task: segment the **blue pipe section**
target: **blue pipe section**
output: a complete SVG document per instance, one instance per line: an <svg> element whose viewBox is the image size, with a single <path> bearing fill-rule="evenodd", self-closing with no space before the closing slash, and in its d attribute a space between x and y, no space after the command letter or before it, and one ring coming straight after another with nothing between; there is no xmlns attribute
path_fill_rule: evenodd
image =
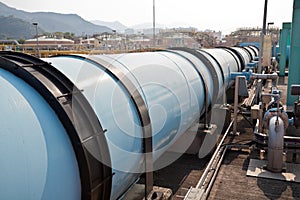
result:
<svg viewBox="0 0 300 200"><path fill-rule="evenodd" d="M0 125L1 141L0 150L1 154L0 159L0 198L3 199L66 199L80 199L81 195L80 178L76 158L71 143L65 130L57 116L45 100L30 86L25 82L8 72L0 68L0 80L1 90L0 97L1 101L0 106L1 113L0 118Z"/></svg>
<svg viewBox="0 0 300 200"><path fill-rule="evenodd" d="M111 165L114 174L112 178L111 199L116 199L122 196L144 171L143 126L138 106L134 101L133 96L122 82L122 76L119 80L107 69L113 67L124 76L124 80L130 81L145 103L151 121L154 170L167 165L169 161L165 163L158 162L163 155L193 124L197 123L204 110L213 104L215 98L219 98L223 95L223 91L232 85L231 74L242 70L251 60L246 52L236 54L245 50L233 50L222 48L197 50L193 53L182 50L170 50L153 52L109 55L67 55L43 59L61 72L80 90L94 111L105 132L111 163L101 160L104 165ZM42 96L32 87L23 80L0 68L0 84L3 89L0 95L1 102L0 107L1 112L6 114L1 115L1 139L0 152L10 152L1 156L0 175L0 197L4 199L17 199L21 197L25 199L78 199L82 197L79 163L67 133L60 120L58 114L54 112Z"/></svg>
<svg viewBox="0 0 300 200"><path fill-rule="evenodd" d="M192 124L197 122L204 105L204 84L192 64L200 66L208 84L209 98L211 103L213 90L212 83L213 77L202 62L193 55L183 51L161 51L154 52L112 55L95 55L93 59L104 61L109 66L113 66L119 69L133 83L143 98L149 111L153 133L153 157L155 162ZM102 125L107 131L107 138L112 160L112 166L115 174L113 178L112 199L120 196L125 189L129 187L133 180L136 179L143 170L141 163L143 163L142 142L142 132L140 127L139 118L130 97L120 85L98 64L92 63L88 61L89 56L82 57L60 56L60 57L45 59L64 74L80 88L94 109ZM206 49L199 52L211 60L217 71L219 84L220 97L224 84L227 89L230 85L230 73L241 70L241 65L237 60L236 56L223 49ZM126 162L123 161L126 156Z"/></svg>
<svg viewBox="0 0 300 200"><path fill-rule="evenodd" d="M231 74L231 78L230 76L231 80L235 80L237 76L245 76L248 82L249 81L250 81L252 73L253 74L252 70L247 71L245 70L241 71L243 72L232 72Z"/></svg>
<svg viewBox="0 0 300 200"><path fill-rule="evenodd" d="M95 57L115 66L125 73L142 95L149 111L153 133L153 155L155 160L167 150L170 146L184 132L200 117L200 111L204 103L203 88L203 84L195 71L188 61L177 55L169 52L157 52L153 53L128 54L120 55L103 55ZM117 80L115 80L101 68L101 65L97 65L79 57L62 56L57 58L45 59L51 62L53 66L60 70L83 91L84 94L94 109L102 125L107 131L106 135L112 159L112 167L115 174L113 178L112 200L123 194L125 188L128 188L134 179L138 178L138 173L142 173L143 169L141 163L143 163L142 140L143 136L138 116L129 94L121 87ZM126 156L126 162L123 161Z"/></svg>

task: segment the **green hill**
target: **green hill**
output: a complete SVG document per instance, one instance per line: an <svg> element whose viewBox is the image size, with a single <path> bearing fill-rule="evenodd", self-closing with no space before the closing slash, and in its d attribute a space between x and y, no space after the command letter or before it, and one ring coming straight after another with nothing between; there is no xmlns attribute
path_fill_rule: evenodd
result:
<svg viewBox="0 0 300 200"><path fill-rule="evenodd" d="M42 30L46 32L69 32L73 33L78 36L84 34L82 33L91 35L95 33L110 32L113 30L105 26L96 25L92 23L85 20L79 16L75 14L64 14L49 12L27 12L13 8L9 7L1 2L0 3L0 16L4 16L1 18L7 20L7 18L2 18L5 17L9 17L14 23L13 27L7 27L13 29L17 32L12 35L17 35L25 30L27 31L29 27L27 27L28 25L32 26L31 30L35 29L32 23L34 22L38 23L38 27ZM0 20L1 30L0 35L6 34L5 32L1 32L7 28ZM24 33L24 38L28 36L32 37L32 32ZM16 29L12 28L17 24L21 25ZM15 21L16 18L23 19L20 21ZM26 24L21 22L27 22ZM14 18L13 20L12 15Z"/></svg>
<svg viewBox="0 0 300 200"><path fill-rule="evenodd" d="M0 16L0 39L17 39L17 40L22 38L25 39L32 38L36 35L36 31L35 26L34 26L30 23L18 18L16 18L13 16L3 17L5 16ZM39 33L44 32L43 30L39 28L38 31Z"/></svg>

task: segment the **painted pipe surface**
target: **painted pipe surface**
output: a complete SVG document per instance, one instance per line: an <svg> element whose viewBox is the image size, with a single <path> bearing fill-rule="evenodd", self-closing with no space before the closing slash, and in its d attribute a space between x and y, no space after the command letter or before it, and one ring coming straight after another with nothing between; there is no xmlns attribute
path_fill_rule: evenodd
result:
<svg viewBox="0 0 300 200"><path fill-rule="evenodd" d="M112 181L111 199L115 199L123 195L145 170L144 150L143 141L145 125L142 118L147 112L150 120L153 150L154 170L167 166L177 158L169 160L162 158L172 144L189 128L199 120L204 108L209 106L217 98L221 97L224 88L231 86L230 73L240 71L242 67L233 51L223 49L189 50L170 50L154 52L108 55L67 55L44 59L57 69L80 90L71 95L82 93L93 110L105 132L111 163L98 157L93 149L88 149L90 156L104 164L112 167L114 175L102 181ZM0 108L2 113L8 113L1 116L1 131L2 135L0 148L1 152L10 152L2 158L0 186L6 190L0 190L0 196L6 199L17 199L21 196L30 199L77 199L83 196L81 189L82 185L80 162L72 145L58 113L55 113L45 100L39 93L25 81L0 68L0 85L4 88L0 95L1 99ZM97 136L92 136L83 140L83 145ZM138 94L142 98L137 101L134 94ZM16 183L19 177L26 177Z"/></svg>
<svg viewBox="0 0 300 200"><path fill-rule="evenodd" d="M62 56L53 58L45 59L69 78L77 87L81 89L88 100L94 109L102 125L107 131L106 135L112 159L112 167L114 171L112 198L113 199L121 195L139 175L138 174L143 172L142 132L139 119L136 108L126 90L119 84L121 80L116 80L104 70L103 63L108 67L113 66L122 72L134 85L143 98L149 112L151 121L153 141L153 157L155 161L193 124L199 119L201 110L203 110L204 102L204 84L201 78L195 69L195 65L202 69L202 72L205 77L210 98L211 99L213 91L212 75L201 61L191 54L183 51L160 51L157 52L106 55L84 56L79 57L69 56ZM219 75L219 88L223 88L223 82L228 88L230 72L238 71L241 67L232 54L222 49L208 49L204 51L209 53L210 57L216 68ZM224 80L221 82L221 73ZM161 163L156 165L161 167ZM126 156L126 162L123 161Z"/></svg>
<svg viewBox="0 0 300 200"><path fill-rule="evenodd" d="M180 56L169 52L156 52L154 53L144 53L117 55L111 55L92 56L96 59L104 61L109 65L113 65L122 71L132 82L142 96L146 104L149 111L153 133L153 156L155 160L167 150L170 145L198 119L199 119L204 100L203 91L203 83L189 62ZM46 59L54 66L60 70L81 89L88 100L94 109L102 125L107 131L106 135L112 159L112 167L114 171L112 197L114 199L121 195L143 171L142 132L139 117L130 96L118 82L100 66L82 57L62 56L61 57Z"/></svg>
<svg viewBox="0 0 300 200"><path fill-rule="evenodd" d="M80 178L76 158L71 143L65 130L57 116L40 94L24 81L10 73L0 68L0 83L1 87L0 98L0 109L2 114L0 116L0 125L1 141L0 150L1 154L0 159L0 199L62 199L80 199L81 195Z"/></svg>
<svg viewBox="0 0 300 200"><path fill-rule="evenodd" d="M248 62L249 64L251 60L251 55L249 53L245 48L241 47L230 47L235 50L241 55L243 64L245 66L247 66Z"/></svg>
<svg viewBox="0 0 300 200"><path fill-rule="evenodd" d="M206 49L202 50L204 51L214 58L218 64L220 69L221 69L223 76L224 86L227 90L232 83L231 81L230 83L230 73L232 72L236 72L241 70L241 66L240 64L231 53L225 50L226 49Z"/></svg>

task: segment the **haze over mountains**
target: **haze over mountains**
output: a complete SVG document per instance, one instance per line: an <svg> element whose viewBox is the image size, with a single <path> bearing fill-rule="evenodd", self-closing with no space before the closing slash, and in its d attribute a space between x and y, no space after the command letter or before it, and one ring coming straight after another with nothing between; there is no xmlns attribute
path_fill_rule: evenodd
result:
<svg viewBox="0 0 300 200"><path fill-rule="evenodd" d="M5 27L2 26L2 21L1 21L0 36L6 34L11 38L11 34L15 36L13 30L19 29L16 31L24 32L24 38L28 37L28 35L32 34L32 29L29 25L33 26L32 23L37 21L40 31L48 32L52 33L53 32L70 32L76 35L89 34L100 32L107 32L113 30L105 26L96 25L92 23L85 20L79 16L75 14L64 14L48 12L27 12L10 7L0 2L0 16L2 16L1 20L2 20L6 19L2 17L9 17L10 23L5 25ZM23 20L24 24L21 23Z"/></svg>
<svg viewBox="0 0 300 200"><path fill-rule="evenodd" d="M118 21L111 22L107 22L100 20L95 20L91 21L91 23L102 26L105 26L111 28L112 30L116 30L118 32L123 32L129 27L127 27Z"/></svg>
<svg viewBox="0 0 300 200"><path fill-rule="evenodd" d="M91 22L97 25L107 26L108 27L112 29L118 31L116 32L124 33L126 29L133 29L137 31L135 32L138 32L144 29L152 29L153 25L152 23L144 23L135 25L128 27L124 25L118 21L111 22L107 22L99 20L93 20ZM166 28L166 25L160 24L156 24L156 28Z"/></svg>
<svg viewBox="0 0 300 200"><path fill-rule="evenodd" d="M122 33L129 28L137 30L137 32L146 29L152 28L152 23L146 23L140 24L130 27L128 27L118 21L110 22L106 22L101 20L87 21L78 15L76 14L64 14L49 12L28 12L7 6L5 3L0 2L0 39L19 39L21 38L26 39L34 37L36 33L35 28L32 24L34 22L38 23L38 33L47 32L51 33L56 32L68 32L73 33L77 36L86 35L92 35L96 33L111 32L115 30L118 32ZM166 26L161 24L156 24L156 28L166 28Z"/></svg>

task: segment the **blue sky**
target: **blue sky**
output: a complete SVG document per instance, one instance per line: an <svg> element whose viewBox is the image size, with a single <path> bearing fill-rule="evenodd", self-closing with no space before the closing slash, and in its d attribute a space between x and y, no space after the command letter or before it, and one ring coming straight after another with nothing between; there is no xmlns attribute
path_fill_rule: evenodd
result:
<svg viewBox="0 0 300 200"><path fill-rule="evenodd" d="M241 27L251 27L262 26L264 0L210 0L155 0L156 8L156 23L163 24L168 26L173 25L190 26L195 27L201 30L210 29L227 33ZM131 26L142 23L148 22L152 22L152 16L153 0L89 0L2 0L1 2L18 9L31 12L44 11L64 13L75 13L87 20L118 21L127 26ZM292 19L292 10L293 0L268 0L268 22L274 22L276 27L281 27L283 22L290 22Z"/></svg>

